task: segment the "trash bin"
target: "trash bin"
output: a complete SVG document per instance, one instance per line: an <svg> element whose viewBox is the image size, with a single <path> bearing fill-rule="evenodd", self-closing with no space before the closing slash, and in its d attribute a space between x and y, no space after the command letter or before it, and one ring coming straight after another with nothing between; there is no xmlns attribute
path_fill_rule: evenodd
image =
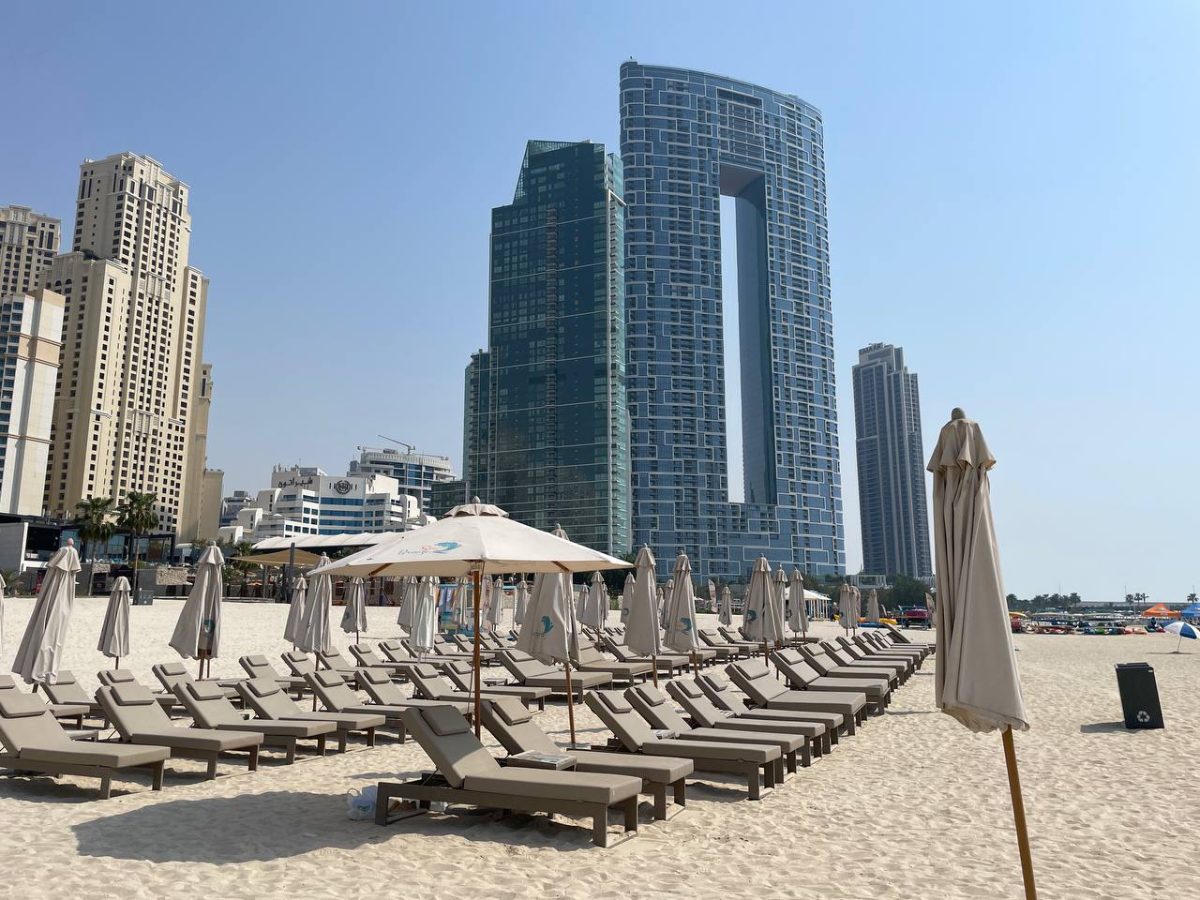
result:
<svg viewBox="0 0 1200 900"><path fill-rule="evenodd" d="M1116 672L1126 729L1160 729L1165 728L1153 668L1147 662L1116 664Z"/></svg>
<svg viewBox="0 0 1200 900"><path fill-rule="evenodd" d="M133 599L133 605L152 605L155 592L153 588L147 587L138 588Z"/></svg>

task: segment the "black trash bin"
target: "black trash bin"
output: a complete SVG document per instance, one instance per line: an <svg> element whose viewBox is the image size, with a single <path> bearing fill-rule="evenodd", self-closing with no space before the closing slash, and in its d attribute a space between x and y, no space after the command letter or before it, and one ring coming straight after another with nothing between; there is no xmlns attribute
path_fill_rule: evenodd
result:
<svg viewBox="0 0 1200 900"><path fill-rule="evenodd" d="M1165 727L1153 668L1147 662L1116 664L1116 672L1126 729L1159 729Z"/></svg>

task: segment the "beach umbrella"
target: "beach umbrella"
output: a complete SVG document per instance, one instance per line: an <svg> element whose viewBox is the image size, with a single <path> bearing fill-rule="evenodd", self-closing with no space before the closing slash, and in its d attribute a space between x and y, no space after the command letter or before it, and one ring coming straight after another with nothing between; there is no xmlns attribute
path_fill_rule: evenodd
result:
<svg viewBox="0 0 1200 900"><path fill-rule="evenodd" d="M1172 622L1166 626L1165 631L1179 636L1175 653L1179 653L1183 638L1194 639L1200 638L1200 629L1196 626L1190 623L1184 622Z"/></svg>
<svg viewBox="0 0 1200 900"><path fill-rule="evenodd" d="M728 627L732 626L732 597L730 587L727 585L722 588L720 607L718 618L719 622L723 626Z"/></svg>
<svg viewBox="0 0 1200 900"><path fill-rule="evenodd" d="M493 586L487 611L487 621L492 632L495 633L499 627L502 615L504 594L502 580L498 577L495 581Z"/></svg>
<svg viewBox="0 0 1200 900"><path fill-rule="evenodd" d="M452 613L451 620L456 629L465 630L471 621L471 609L469 601L469 587L465 579L459 578L456 582L452 595L451 604Z"/></svg>
<svg viewBox="0 0 1200 900"><path fill-rule="evenodd" d="M580 623L594 630L598 635L602 630L606 622L608 609L608 593L603 576L597 571L593 576L588 589L584 610L584 615L580 618Z"/></svg>
<svg viewBox="0 0 1200 900"><path fill-rule="evenodd" d="M857 597L852 586L847 583L843 583L839 592L839 605L840 623L843 628L850 630L856 628L859 615L859 607Z"/></svg>
<svg viewBox="0 0 1200 900"><path fill-rule="evenodd" d="M772 586L775 602L772 608L773 612L779 617L777 624L781 642L784 638L786 623L786 609L788 589L788 581L786 571L782 565L772 573Z"/></svg>
<svg viewBox="0 0 1200 900"><path fill-rule="evenodd" d="M667 598L674 589L674 578L669 578L665 586L658 586L656 593L658 620L660 629L665 626Z"/></svg>
<svg viewBox="0 0 1200 900"><path fill-rule="evenodd" d="M626 623L626 643L634 653L652 658L652 676L657 687L657 665L656 658L661 652L661 640L655 580L655 557L646 545L637 553L635 580Z"/></svg>
<svg viewBox="0 0 1200 900"><path fill-rule="evenodd" d="M636 580L633 573L628 573L623 585L620 613L620 620L622 625L626 624L630 614L633 595Z"/></svg>
<svg viewBox="0 0 1200 900"><path fill-rule="evenodd" d="M872 622L878 623L881 617L879 600L876 589L872 589L868 598L867 615L867 619Z"/></svg>
<svg viewBox="0 0 1200 900"><path fill-rule="evenodd" d="M528 582L523 579L517 583L516 592L516 596L513 621L514 627L519 626L524 622L526 610L529 598L529 587Z"/></svg>
<svg viewBox="0 0 1200 900"><path fill-rule="evenodd" d="M330 615L333 591L331 575L326 572L319 573L315 570L309 574L308 598L300 628L296 636L296 645L303 652L320 653L327 652L332 649L330 630ZM323 557L322 565L328 565L328 557Z"/></svg>
<svg viewBox="0 0 1200 900"><path fill-rule="evenodd" d="M672 590L666 601L665 626L663 640L664 646L689 655L692 661L694 670L697 666L694 652L699 649L698 637L695 626L696 616L694 591L691 576L691 566L686 554L680 553L676 560L671 581Z"/></svg>
<svg viewBox="0 0 1200 900"><path fill-rule="evenodd" d="M926 592L924 596L925 605L931 620L935 615L935 602L930 593Z"/></svg>
<svg viewBox="0 0 1200 900"><path fill-rule="evenodd" d="M1012 734L1013 729L1026 730L1028 725L1013 646L990 501L989 470L996 464L978 425L957 408L941 431L927 468L933 473L933 506L937 608L935 701L942 710L976 733L1001 730L1027 898L1037 897Z"/></svg>
<svg viewBox="0 0 1200 900"><path fill-rule="evenodd" d="M2 575L0 575L0 658L4 657L4 594L7 587L6 583Z"/></svg>
<svg viewBox="0 0 1200 900"><path fill-rule="evenodd" d="M307 581L303 576L299 576L294 579L291 600L285 624L284 634L285 640L292 644L295 650L298 636L305 616L307 601Z"/></svg>
<svg viewBox="0 0 1200 900"><path fill-rule="evenodd" d="M436 606L435 591L436 579L430 577L420 578L415 587L409 643L413 650L418 654L418 658L433 651L436 631Z"/></svg>
<svg viewBox="0 0 1200 900"><path fill-rule="evenodd" d="M362 577L355 577L350 579L345 592L345 606L340 625L343 631L347 633L354 632L356 644L360 642L360 633L367 628L365 585Z"/></svg>
<svg viewBox="0 0 1200 900"><path fill-rule="evenodd" d="M515 647L545 664L562 663L566 674L570 738L572 747L576 741L574 715L574 691L569 674L572 661L578 657L576 610L569 583L564 577L551 573L540 573L535 575L525 619Z"/></svg>
<svg viewBox="0 0 1200 900"><path fill-rule="evenodd" d="M774 591L770 579L770 567L765 557L760 556L754 565L744 601L743 629L748 639L754 641L762 640L764 647L764 658L769 654L770 645L779 643L783 640L780 618L775 611L777 605Z"/></svg>
<svg viewBox="0 0 1200 900"><path fill-rule="evenodd" d="M359 551L331 564L328 570L367 576L425 574L447 577L471 576L478 594L481 579L498 574L547 573L570 577L570 573L630 567L628 563L570 541L511 520L505 510L475 500L451 509L446 516L430 524ZM478 737L481 731L481 680L479 621L479 609L476 605L474 652L475 731Z"/></svg>
<svg viewBox="0 0 1200 900"><path fill-rule="evenodd" d="M717 610L718 602L718 591L717 586L714 580L710 578L707 585L708 591L708 595L710 606L710 611L714 612Z"/></svg>
<svg viewBox="0 0 1200 900"><path fill-rule="evenodd" d="M204 678L211 667L211 659L219 656L224 558L217 546L209 546L203 552L197 564L196 576L169 643L185 659L193 658L199 661L198 677Z"/></svg>
<svg viewBox="0 0 1200 900"><path fill-rule="evenodd" d="M75 595L75 577L81 568L79 558L72 541L68 538L68 544L54 553L47 565L41 588L12 666L12 671L30 684L56 683Z"/></svg>
<svg viewBox="0 0 1200 900"><path fill-rule="evenodd" d="M130 627L129 622L131 598L131 591L128 579L122 575L115 582L106 609L97 649L104 655L115 660L113 668L118 668L121 656L128 656L130 644Z"/></svg>
<svg viewBox="0 0 1200 900"><path fill-rule="evenodd" d="M803 583L803 576L798 568L794 568L791 578L790 587L791 606L789 624L793 633L800 632L802 636L806 636L808 624L806 592Z"/></svg>
<svg viewBox="0 0 1200 900"><path fill-rule="evenodd" d="M396 623L406 632L411 632L413 617L413 612L415 607L419 580L416 576L410 576L402 579L403 588L401 594L401 601Z"/></svg>

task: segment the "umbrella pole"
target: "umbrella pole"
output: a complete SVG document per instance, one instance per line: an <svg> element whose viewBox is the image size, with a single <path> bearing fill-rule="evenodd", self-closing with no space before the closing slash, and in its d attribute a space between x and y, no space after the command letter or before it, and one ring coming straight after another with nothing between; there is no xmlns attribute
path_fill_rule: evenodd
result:
<svg viewBox="0 0 1200 900"><path fill-rule="evenodd" d="M474 680L474 725L476 738L481 738L481 661L480 620L481 572L476 568L473 572L474 584L473 650Z"/></svg>
<svg viewBox="0 0 1200 900"><path fill-rule="evenodd" d="M1037 900L1037 894L1021 789L1011 725L1003 730L1002 737L1020 855L1026 900Z"/></svg>
<svg viewBox="0 0 1200 900"><path fill-rule="evenodd" d="M658 688L657 661L657 655L653 653L651 654L652 666L652 676L653 684L656 689Z"/></svg>
<svg viewBox="0 0 1200 900"><path fill-rule="evenodd" d="M564 660L565 672L565 679L567 695L570 738L570 746L574 748L576 741L575 719L574 712L574 693L571 672L570 656L568 652L567 658Z"/></svg>

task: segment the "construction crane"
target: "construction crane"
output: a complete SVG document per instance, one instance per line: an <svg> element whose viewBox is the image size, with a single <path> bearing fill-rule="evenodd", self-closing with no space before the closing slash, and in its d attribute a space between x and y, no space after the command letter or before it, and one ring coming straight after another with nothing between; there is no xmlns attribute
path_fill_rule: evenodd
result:
<svg viewBox="0 0 1200 900"><path fill-rule="evenodd" d="M405 442L394 439L381 434L376 435L384 440L385 440L406 448L409 453L414 453L417 448L413 445L409 444Z"/></svg>

